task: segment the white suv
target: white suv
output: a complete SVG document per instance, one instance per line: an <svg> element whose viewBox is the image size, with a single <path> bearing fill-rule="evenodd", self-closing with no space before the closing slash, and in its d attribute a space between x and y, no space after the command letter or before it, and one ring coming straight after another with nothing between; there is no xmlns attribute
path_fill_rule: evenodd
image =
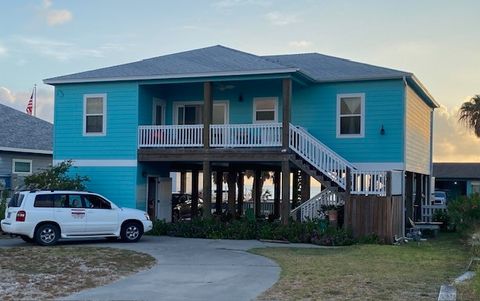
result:
<svg viewBox="0 0 480 301"><path fill-rule="evenodd" d="M143 233L152 229L152 224L147 213L136 209L121 208L97 193L73 191L25 191L14 194L5 211L5 219L1 221L1 227L4 232L15 235L19 235L22 239L28 242L36 242L41 245L53 245L60 239L105 237L112 239L120 238L127 242L136 242L142 237Z"/></svg>

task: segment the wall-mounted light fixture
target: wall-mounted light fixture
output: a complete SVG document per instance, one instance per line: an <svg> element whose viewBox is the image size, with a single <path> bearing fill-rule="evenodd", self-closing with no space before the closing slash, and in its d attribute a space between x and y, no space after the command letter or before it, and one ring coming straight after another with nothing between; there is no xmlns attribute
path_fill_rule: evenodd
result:
<svg viewBox="0 0 480 301"><path fill-rule="evenodd" d="M385 135L385 131L383 123L380 130L380 135Z"/></svg>
<svg viewBox="0 0 480 301"><path fill-rule="evenodd" d="M243 95L241 92L238 97L238 101L241 102L243 102Z"/></svg>

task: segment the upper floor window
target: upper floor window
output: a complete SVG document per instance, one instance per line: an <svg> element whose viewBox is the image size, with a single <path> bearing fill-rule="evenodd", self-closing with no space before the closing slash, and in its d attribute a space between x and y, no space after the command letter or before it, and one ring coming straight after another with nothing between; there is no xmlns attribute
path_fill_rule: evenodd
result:
<svg viewBox="0 0 480 301"><path fill-rule="evenodd" d="M84 95L84 135L106 135L106 104L107 100L106 98L106 94L93 94L89 95Z"/></svg>
<svg viewBox="0 0 480 301"><path fill-rule="evenodd" d="M32 173L32 160L17 159L13 159L12 164L12 173L22 175L28 175Z"/></svg>
<svg viewBox="0 0 480 301"><path fill-rule="evenodd" d="M278 102L277 98L268 97L270 98L254 98L254 123L260 123L277 122L278 118Z"/></svg>
<svg viewBox="0 0 480 301"><path fill-rule="evenodd" d="M364 137L364 99L365 97L363 93L356 94L339 94L337 97L337 137Z"/></svg>

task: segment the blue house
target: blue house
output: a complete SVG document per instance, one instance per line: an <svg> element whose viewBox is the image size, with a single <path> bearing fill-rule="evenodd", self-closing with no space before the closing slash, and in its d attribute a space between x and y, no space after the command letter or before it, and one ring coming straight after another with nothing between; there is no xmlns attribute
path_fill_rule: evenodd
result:
<svg viewBox="0 0 480 301"><path fill-rule="evenodd" d="M256 188L261 184L262 170L274 173L275 197L272 215L286 222L290 213L301 218L314 217L320 204L345 204L345 227L351 227L356 235L375 232L387 238L402 234L406 217L418 219L418 209L430 193L430 177L432 173L432 112L438 105L426 89L412 73L379 67L315 53L266 56L258 56L222 46L213 46L90 71L46 79L45 83L55 86L54 162L72 159L78 173L90 177L89 189L103 194L121 205L148 210L153 217L171 220L171 172L192 173L192 214L198 214L198 194L202 194L203 208L209 208L213 200L217 211L222 211L222 187L212 188L212 181L203 181L199 189L199 174L205 179L215 177L218 184L225 177L230 185L228 211L242 213L244 208L243 181L246 170L254 171ZM262 215L261 192L258 188L252 195L256 216ZM322 192L310 197L310 178L322 183ZM204 210L203 215L209 215L211 210Z"/></svg>

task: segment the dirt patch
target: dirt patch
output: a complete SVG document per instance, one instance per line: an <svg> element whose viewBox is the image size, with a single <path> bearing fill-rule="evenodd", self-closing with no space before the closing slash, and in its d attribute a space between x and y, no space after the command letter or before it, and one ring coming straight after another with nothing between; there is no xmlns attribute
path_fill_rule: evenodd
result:
<svg viewBox="0 0 480 301"><path fill-rule="evenodd" d="M60 246L48 247L30 246L26 247L0 248L0 290L3 300L40 300L56 298L69 295L84 289L96 287L110 283L127 275L149 268L155 263L155 259L149 255L132 251L109 248Z"/></svg>

